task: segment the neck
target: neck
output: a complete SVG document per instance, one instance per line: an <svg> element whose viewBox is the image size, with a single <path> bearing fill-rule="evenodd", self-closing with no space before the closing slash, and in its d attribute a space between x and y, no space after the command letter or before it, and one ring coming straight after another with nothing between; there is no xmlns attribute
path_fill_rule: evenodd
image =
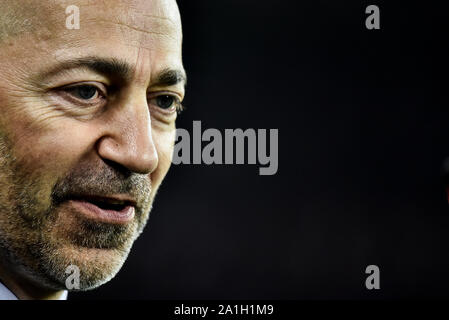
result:
<svg viewBox="0 0 449 320"><path fill-rule="evenodd" d="M62 298L65 294L65 290L57 290L49 289L37 286L30 281L11 272L0 263L0 280L18 299L23 300L57 300Z"/></svg>

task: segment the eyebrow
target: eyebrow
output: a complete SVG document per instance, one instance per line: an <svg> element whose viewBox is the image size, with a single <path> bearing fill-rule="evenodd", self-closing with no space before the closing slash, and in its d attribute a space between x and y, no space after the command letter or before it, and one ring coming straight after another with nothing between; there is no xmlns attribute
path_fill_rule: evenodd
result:
<svg viewBox="0 0 449 320"><path fill-rule="evenodd" d="M185 72L180 70L166 68L168 69L163 69L156 77L155 85L160 85L169 86L178 85L176 84L181 83L185 86L187 83L187 78Z"/></svg>
<svg viewBox="0 0 449 320"><path fill-rule="evenodd" d="M73 69L85 68L97 73L110 77L118 78L119 80L130 81L135 71L131 64L123 60L113 58L91 57L86 57L84 58L74 59L61 62L55 66L48 70L45 70L38 75L37 79L44 79L55 75ZM185 71L176 69L166 68L157 74L153 85L159 86L173 86L179 84L186 85L187 79Z"/></svg>

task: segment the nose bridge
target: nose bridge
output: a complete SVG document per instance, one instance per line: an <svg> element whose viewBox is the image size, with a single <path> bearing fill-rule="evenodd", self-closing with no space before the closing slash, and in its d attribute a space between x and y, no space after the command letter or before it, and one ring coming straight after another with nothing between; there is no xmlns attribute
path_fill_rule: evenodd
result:
<svg viewBox="0 0 449 320"><path fill-rule="evenodd" d="M158 157L154 141L153 140L151 126L151 118L148 109L145 95L145 100L138 98L140 96L134 93L127 96L117 108L113 108L113 112L107 122L107 133L102 139L98 149L100 156L109 160L116 162L134 172L141 173L151 173L157 167Z"/></svg>

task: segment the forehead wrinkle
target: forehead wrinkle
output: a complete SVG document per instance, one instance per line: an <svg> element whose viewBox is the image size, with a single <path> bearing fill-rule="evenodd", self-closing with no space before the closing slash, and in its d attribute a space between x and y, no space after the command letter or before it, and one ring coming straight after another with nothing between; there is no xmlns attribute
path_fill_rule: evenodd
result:
<svg viewBox="0 0 449 320"><path fill-rule="evenodd" d="M93 14L89 15L89 13L98 11L94 3L85 7L89 7L83 20L87 23L91 23L116 24L121 31L124 28L144 34L167 37L176 40L182 39L181 23L179 13L177 6L167 6L165 2L162 2L163 5L158 5L159 1L154 1L155 5L143 7L141 2L133 1L127 1L126 6L122 3L113 7L109 6L103 8L103 14L99 15Z"/></svg>
<svg viewBox="0 0 449 320"><path fill-rule="evenodd" d="M142 13L142 16L150 18L158 19L162 20L166 20L173 24L173 25L177 25L176 24L172 19L168 17L164 17L156 15Z"/></svg>
<svg viewBox="0 0 449 320"><path fill-rule="evenodd" d="M178 40L177 38L173 36L168 32L163 32L151 31L147 29L143 28L135 27L123 22L119 21L113 21L105 20L101 19L101 20L94 18L96 19L91 19L88 21L102 22L100 23L111 24L116 24L122 27L125 27L129 29L147 34L152 34L154 35L168 37L174 40Z"/></svg>

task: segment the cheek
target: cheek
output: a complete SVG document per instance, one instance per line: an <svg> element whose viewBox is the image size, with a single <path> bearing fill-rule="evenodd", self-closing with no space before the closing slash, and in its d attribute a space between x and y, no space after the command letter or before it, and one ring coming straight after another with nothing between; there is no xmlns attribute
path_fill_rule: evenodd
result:
<svg viewBox="0 0 449 320"><path fill-rule="evenodd" d="M47 167L55 169L64 165L66 159L70 158L75 154L86 139L84 136L90 132L84 123L67 117L63 113L56 110L40 98L32 97L8 97L4 107L5 112L1 126L13 147L15 157L19 161L26 163L26 167ZM2 93L0 89L0 98L2 98Z"/></svg>
<svg viewBox="0 0 449 320"><path fill-rule="evenodd" d="M85 150L91 139L91 132L87 126L77 125L70 121L58 121L58 125L44 130L32 130L21 136L15 143L15 148L17 151L17 156L21 158L29 159L30 164L56 169L68 166L78 158Z"/></svg>
<svg viewBox="0 0 449 320"><path fill-rule="evenodd" d="M69 170L78 162L91 143L92 135L90 128L74 121L60 119L51 126L44 129L32 129L22 126L16 126L14 133L15 139L12 140L14 156L18 167L16 171L25 179L33 179L33 183L39 185L39 199L49 199L53 187L58 179L64 177Z"/></svg>

